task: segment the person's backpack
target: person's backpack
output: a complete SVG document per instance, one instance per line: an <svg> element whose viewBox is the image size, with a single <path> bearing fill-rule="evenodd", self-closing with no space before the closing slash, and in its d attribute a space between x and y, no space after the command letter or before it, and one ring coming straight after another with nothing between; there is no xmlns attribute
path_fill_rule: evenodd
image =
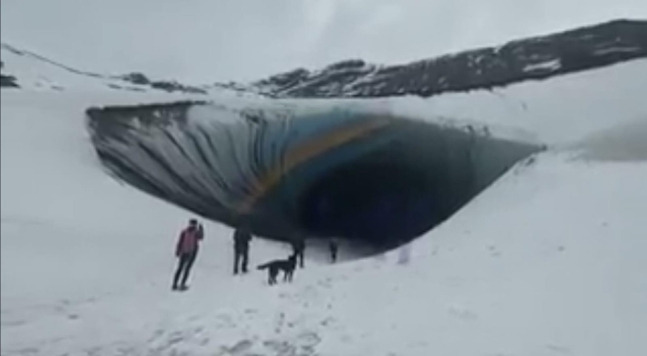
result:
<svg viewBox="0 0 647 356"><path fill-rule="evenodd" d="M198 247L198 241L202 239L202 233L199 229L193 230L193 231L187 228L181 234L179 247L181 253L190 253L196 251Z"/></svg>

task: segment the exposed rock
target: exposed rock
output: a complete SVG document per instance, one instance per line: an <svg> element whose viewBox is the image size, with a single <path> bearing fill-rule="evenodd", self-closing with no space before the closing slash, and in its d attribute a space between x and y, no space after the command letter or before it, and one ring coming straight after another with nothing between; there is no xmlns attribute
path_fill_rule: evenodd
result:
<svg viewBox="0 0 647 356"><path fill-rule="evenodd" d="M147 76L146 76L142 73L137 72L133 72L123 76L122 78L125 80L130 82L134 84L142 85L146 85L150 84L150 81Z"/></svg>
<svg viewBox="0 0 647 356"><path fill-rule="evenodd" d="M169 92L179 91L181 92L190 93L207 94L206 90L196 87L183 85L175 81L155 81L150 83L150 87L158 89L165 90Z"/></svg>
<svg viewBox="0 0 647 356"><path fill-rule="evenodd" d="M321 70L311 72L302 68L252 83L260 92L271 96L288 97L375 97L413 95L426 97L445 92L489 89L531 79L542 79L557 75L599 67L633 59L647 57L647 21L618 20L601 24L544 36L512 41L501 46L477 49L401 65L381 66L368 64L361 60L348 60L333 64Z"/></svg>
<svg viewBox="0 0 647 356"><path fill-rule="evenodd" d="M18 88L19 86L16 81L16 79L14 76L5 74L0 74L0 87ZM0 69L4 69L4 62L0 60Z"/></svg>
<svg viewBox="0 0 647 356"><path fill-rule="evenodd" d="M18 88L19 86L16 81L15 77L10 75L0 74L0 87L9 87Z"/></svg>

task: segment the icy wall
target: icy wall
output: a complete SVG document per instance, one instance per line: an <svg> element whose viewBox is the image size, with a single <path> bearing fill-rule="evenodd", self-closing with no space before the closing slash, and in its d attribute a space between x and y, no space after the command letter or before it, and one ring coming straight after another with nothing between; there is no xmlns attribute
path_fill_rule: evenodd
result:
<svg viewBox="0 0 647 356"><path fill-rule="evenodd" d="M364 242L380 249L392 247L420 235L448 217L518 161L541 148L537 145L495 138L485 128L470 126L457 127L418 119L396 117L384 112L347 107L320 107L316 110L300 110L293 107L272 105L231 108L210 103L182 102L170 104L123 107L92 108L87 111L89 128L97 152L104 165L117 177L149 193L213 219L235 226L247 222L256 234L276 239L288 240L299 234L315 237L337 236Z"/></svg>

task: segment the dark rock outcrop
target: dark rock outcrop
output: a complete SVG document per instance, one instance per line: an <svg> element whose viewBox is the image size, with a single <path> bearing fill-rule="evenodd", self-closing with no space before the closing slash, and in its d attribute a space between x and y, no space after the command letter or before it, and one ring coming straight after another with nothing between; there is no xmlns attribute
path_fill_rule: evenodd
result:
<svg viewBox="0 0 647 356"><path fill-rule="evenodd" d="M19 86L16 81L16 79L14 76L2 73L1 75L0 73L0 87L18 88ZM4 69L4 62L0 61L0 69Z"/></svg>
<svg viewBox="0 0 647 356"><path fill-rule="evenodd" d="M137 72L133 72L123 76L122 78L125 80L130 82L134 84L142 85L146 85L150 84L150 81L147 76L142 73Z"/></svg>
<svg viewBox="0 0 647 356"><path fill-rule="evenodd" d="M192 86L184 85L176 81L168 81L162 80L156 81L150 80L147 76L142 73L138 72L134 72L120 77L122 79L128 82L139 85L146 85L156 89L164 90L170 92L179 92L192 93L205 94L208 92L201 88L196 87Z"/></svg>
<svg viewBox="0 0 647 356"><path fill-rule="evenodd" d="M9 87L18 88L19 86L16 81L15 77L10 75L0 74L0 87Z"/></svg>
<svg viewBox="0 0 647 356"><path fill-rule="evenodd" d="M170 92L179 92L190 93L203 94L207 94L207 91L201 88L181 84L176 81L154 81L149 84L153 88L163 90Z"/></svg>
<svg viewBox="0 0 647 356"><path fill-rule="evenodd" d="M302 68L252 83L260 92L271 96L286 97L377 97L411 95L426 97L445 92L467 91L477 89L488 89L527 80L536 80L613 64L633 59L647 57L647 21L619 20L549 35L513 41L501 46L477 49L401 65L383 66L368 64L361 60L350 60L337 63L318 71L311 72Z"/></svg>

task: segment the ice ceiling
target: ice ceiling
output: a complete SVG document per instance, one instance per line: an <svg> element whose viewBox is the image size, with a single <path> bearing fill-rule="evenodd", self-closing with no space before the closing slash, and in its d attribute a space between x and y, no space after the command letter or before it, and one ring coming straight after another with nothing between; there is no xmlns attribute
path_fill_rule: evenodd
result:
<svg viewBox="0 0 647 356"><path fill-rule="evenodd" d="M541 149L537 145L496 138L481 127L446 125L423 118L405 118L374 110L365 110L340 105L307 110L298 107L258 106L231 108L213 103L180 102L168 104L97 108L88 109L88 126L99 158L113 175L146 192L207 217L230 225L249 224L257 235L287 241L298 235L352 239L380 249L388 249L419 236L447 218L495 180L516 162Z"/></svg>

